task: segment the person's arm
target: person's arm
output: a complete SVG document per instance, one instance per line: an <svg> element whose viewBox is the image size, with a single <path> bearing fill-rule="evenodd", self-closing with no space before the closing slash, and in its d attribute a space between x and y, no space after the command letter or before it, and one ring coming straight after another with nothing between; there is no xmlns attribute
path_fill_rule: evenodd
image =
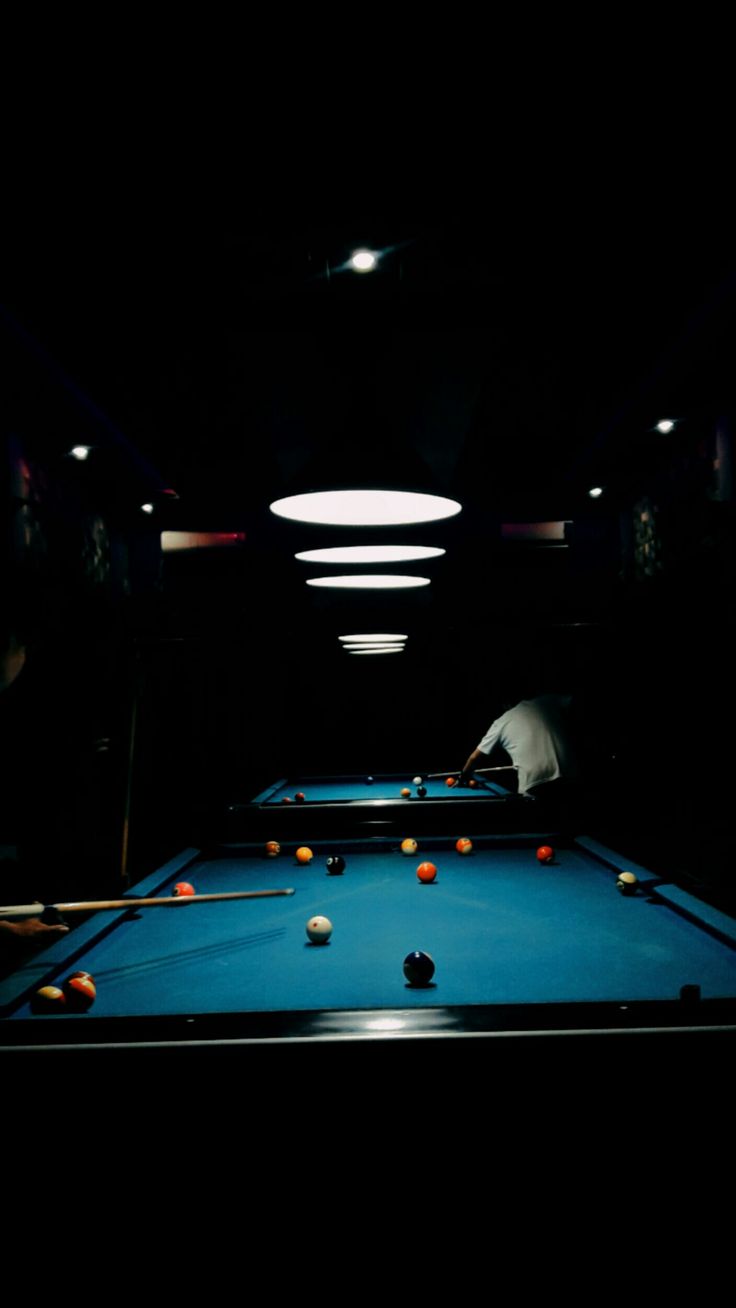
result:
<svg viewBox="0 0 736 1308"><path fill-rule="evenodd" d="M459 785L465 785L474 771L480 764L481 760L485 761L489 756L478 748L474 749L464 765L458 780Z"/></svg>
<svg viewBox="0 0 736 1308"><path fill-rule="evenodd" d="M43 945L49 944L69 931L69 927L63 924L48 924L41 921L36 917L15 922L0 919L0 949L16 944L20 945L24 944Z"/></svg>

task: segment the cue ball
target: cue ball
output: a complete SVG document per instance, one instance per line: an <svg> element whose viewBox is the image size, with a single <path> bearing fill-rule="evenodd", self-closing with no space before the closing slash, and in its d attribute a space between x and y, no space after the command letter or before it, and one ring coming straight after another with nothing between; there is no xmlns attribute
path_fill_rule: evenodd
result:
<svg viewBox="0 0 736 1308"><path fill-rule="evenodd" d="M544 845L537 849L536 856L539 862L542 863L548 864L552 862L555 856L552 847Z"/></svg>
<svg viewBox="0 0 736 1308"><path fill-rule="evenodd" d="M332 855L327 857L326 864L328 875L339 875L344 873L346 864L344 858L339 855Z"/></svg>
<svg viewBox="0 0 736 1308"><path fill-rule="evenodd" d="M624 895L631 895L635 893L638 882L636 875L630 872L625 871L621 873L616 882L617 889Z"/></svg>
<svg viewBox="0 0 736 1308"><path fill-rule="evenodd" d="M401 841L401 850L404 855L413 855L417 852L418 844L416 840L411 838L407 838Z"/></svg>
<svg viewBox="0 0 736 1308"><path fill-rule="evenodd" d="M308 864L313 859L313 851L307 847L301 847L296 850L296 859L301 864Z"/></svg>
<svg viewBox="0 0 736 1308"><path fill-rule="evenodd" d="M417 868L417 877L420 882L427 884L435 881L437 874L437 868L432 862L423 862Z"/></svg>
<svg viewBox="0 0 736 1308"><path fill-rule="evenodd" d="M195 895L195 889L189 882L179 882L174 887L172 893L173 897L186 897Z"/></svg>
<svg viewBox="0 0 736 1308"><path fill-rule="evenodd" d="M366 785L370 785L374 783L374 779L373 776L367 776L366 779Z"/></svg>
<svg viewBox="0 0 736 1308"><path fill-rule="evenodd" d="M422 798L426 796L427 792L426 787L420 784L417 788L417 795Z"/></svg>
<svg viewBox="0 0 736 1308"><path fill-rule="evenodd" d="M403 969L404 975L411 986L419 987L428 986L435 972L435 964L430 955L422 951L413 951L404 958Z"/></svg>
<svg viewBox="0 0 736 1308"><path fill-rule="evenodd" d="M306 923L306 932L310 941L315 944L326 944L329 940L331 936L333 928L331 921L326 916L314 916Z"/></svg>
<svg viewBox="0 0 736 1308"><path fill-rule="evenodd" d="M267 841L265 848L265 852L268 857L273 858L278 856L281 851L281 845L276 841Z"/></svg>
<svg viewBox="0 0 736 1308"><path fill-rule="evenodd" d="M459 854L464 855L471 854L473 847L471 840L467 838L460 838L456 843L456 849Z"/></svg>
<svg viewBox="0 0 736 1308"><path fill-rule="evenodd" d="M418 775L413 778L413 784L417 786L421 785L423 782L423 777Z"/></svg>

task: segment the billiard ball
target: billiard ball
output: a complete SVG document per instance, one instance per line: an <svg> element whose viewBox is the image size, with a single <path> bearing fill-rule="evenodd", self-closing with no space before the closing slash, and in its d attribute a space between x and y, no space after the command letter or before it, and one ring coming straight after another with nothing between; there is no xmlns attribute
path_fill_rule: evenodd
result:
<svg viewBox="0 0 736 1308"><path fill-rule="evenodd" d="M61 988L49 985L41 988L35 993L31 1001L31 1008L34 1013L62 1012L66 1007L66 995Z"/></svg>
<svg viewBox="0 0 736 1308"><path fill-rule="evenodd" d="M430 955L422 951L413 951L404 958L403 968L404 974L411 987L423 987L429 985L435 972L435 964Z"/></svg>
<svg viewBox="0 0 736 1308"><path fill-rule="evenodd" d="M471 840L467 838L460 838L456 843L456 849L459 854L464 855L471 854L473 847Z"/></svg>
<svg viewBox="0 0 736 1308"><path fill-rule="evenodd" d="M617 889L624 895L631 895L635 893L638 883L638 879L635 874L624 870L619 876L616 882Z"/></svg>
<svg viewBox="0 0 736 1308"><path fill-rule="evenodd" d="M73 973L64 983L63 989L69 1009L75 1011L85 1011L90 1008L96 997L96 987L92 977L84 973Z"/></svg>
<svg viewBox="0 0 736 1308"><path fill-rule="evenodd" d="M410 788L405 787L400 790L401 797L410 797L411 793Z"/></svg>
<svg viewBox="0 0 736 1308"><path fill-rule="evenodd" d="M278 856L281 851L281 847L278 841L268 841L265 846L265 852L267 857L273 858Z"/></svg>
<svg viewBox="0 0 736 1308"><path fill-rule="evenodd" d="M401 841L401 850L404 855L413 855L417 852L418 844L416 840L412 838L407 838Z"/></svg>
<svg viewBox="0 0 736 1308"><path fill-rule="evenodd" d="M313 859L313 851L307 847L301 847L296 850L296 859L301 864L308 864Z"/></svg>
<svg viewBox="0 0 736 1308"><path fill-rule="evenodd" d="M417 795L422 798L426 796L428 790L423 785L419 785L417 789Z"/></svg>
<svg viewBox="0 0 736 1308"><path fill-rule="evenodd" d="M306 932L309 939L313 944L318 944L322 945L327 943L331 936L333 928L331 921L327 917L318 915L311 918L306 925Z"/></svg>
<svg viewBox="0 0 736 1308"><path fill-rule="evenodd" d="M174 887L172 893L173 897L187 897L195 895L195 888L189 882L179 882Z"/></svg>
<svg viewBox="0 0 736 1308"><path fill-rule="evenodd" d="M294 797L296 803L301 804L306 801L306 797L304 792L297 792Z"/></svg>
<svg viewBox="0 0 736 1308"><path fill-rule="evenodd" d="M479 784L477 778L471 777L468 783L469 787L473 788L477 788Z"/></svg>
<svg viewBox="0 0 736 1308"><path fill-rule="evenodd" d="M344 873L346 864L344 858L339 855L329 855L326 861L327 871L328 875L339 875Z"/></svg>
<svg viewBox="0 0 736 1308"><path fill-rule="evenodd" d="M373 776L367 776L366 779L366 783L367 785L371 785L375 782Z"/></svg>
<svg viewBox="0 0 736 1308"><path fill-rule="evenodd" d="M449 787L453 787L457 784L457 779L453 777L448 777L445 784Z"/></svg>
<svg viewBox="0 0 736 1308"><path fill-rule="evenodd" d="M284 796L281 801L281 803L287 805L292 803L293 802L292 798L288 796Z"/></svg>
<svg viewBox="0 0 736 1308"><path fill-rule="evenodd" d="M555 856L553 848L547 845L543 845L536 850L536 857L540 863L548 864L552 862Z"/></svg>
<svg viewBox="0 0 736 1308"><path fill-rule="evenodd" d="M437 874L437 868L432 862L422 862L417 869L417 877L420 882L427 884L435 881Z"/></svg>
<svg viewBox="0 0 736 1308"><path fill-rule="evenodd" d="M423 777L418 775L413 778L413 783L416 787L423 783Z"/></svg>

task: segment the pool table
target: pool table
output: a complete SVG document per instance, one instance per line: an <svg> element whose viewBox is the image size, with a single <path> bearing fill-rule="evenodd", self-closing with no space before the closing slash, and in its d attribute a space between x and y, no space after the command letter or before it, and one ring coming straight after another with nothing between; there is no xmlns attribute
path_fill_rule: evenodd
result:
<svg viewBox="0 0 736 1308"><path fill-rule="evenodd" d="M272 1055L305 1067L311 1060L402 1057L413 1067L442 1058L498 1068L511 1058L533 1060L536 1070L568 1048L606 1048L618 1062L631 1042L653 1044L658 1068L665 1048L682 1050L731 1041L736 1033L736 920L584 836L556 845L553 862L542 865L535 855L543 835L475 836L470 854L458 854L453 837L420 839L416 855L406 856L393 837L311 841L312 862L297 864L294 844L269 859L260 843L185 850L135 888L134 896L165 896L183 878L202 894L273 888L294 890L290 896L103 912L89 915L74 931L0 983L0 1053L21 1063L24 1055L95 1059L152 1053L236 1058L261 1070ZM88 1013L33 1014L28 1000L40 985L58 982L78 968L94 974L97 999ZM434 958L437 971L429 987L410 987L403 974L403 957L418 948ZM309 943L304 924L317 913L333 922L333 937L324 945ZM639 876L637 892L625 897L615 887L622 867ZM439 869L435 882L419 883L415 869L427 859ZM325 858L339 851L347 861L344 874L328 875Z"/></svg>
<svg viewBox="0 0 736 1308"><path fill-rule="evenodd" d="M486 778L479 776L477 787L447 787L445 777L427 777L423 781L427 796L419 796L412 776L396 773L375 775L369 784L365 775L321 776L279 779L257 794L249 803L230 804L225 817L228 839L237 840L269 836L299 839L299 832L306 830L326 836L352 837L358 832L376 835L398 833L407 822L418 831L446 832L448 826L477 831L513 831L526 829L534 802L517 794L515 772L509 767ZM294 799L299 792L306 797L301 803ZM401 790L407 788L411 794L402 797Z"/></svg>

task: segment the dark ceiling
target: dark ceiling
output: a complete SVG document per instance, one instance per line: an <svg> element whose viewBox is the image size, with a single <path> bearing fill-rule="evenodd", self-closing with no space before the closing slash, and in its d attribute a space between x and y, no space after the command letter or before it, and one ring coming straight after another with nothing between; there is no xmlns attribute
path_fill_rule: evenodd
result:
<svg viewBox="0 0 736 1308"><path fill-rule="evenodd" d="M424 487L455 495L465 506L459 518L438 528L380 536L446 545L448 558L435 569L434 604L468 602L489 582L488 560L493 559L496 594L530 586L525 604L547 589L554 568L565 590L563 551L527 547L521 568L517 545L504 545L502 524L567 519L600 537L613 524L620 500L635 497L648 460L663 440L652 428L663 415L682 419L682 432L712 420L729 398L734 335L734 271L729 259L643 234L620 238L575 229L541 238L530 223L512 231L481 219L432 228L396 230L377 223L318 230L255 222L231 233L147 234L90 229L21 245L6 282L5 305L12 317L60 367L74 390L98 407L126 448L151 468L151 481L178 493L159 509L161 525L192 530L243 530L248 543L240 567L258 563L258 594L288 592L299 612L332 612L323 597L304 597L304 566L290 559L294 549L354 535L287 527L267 513L269 500L298 489L343 482ZM346 257L358 244L384 251L377 272L361 277L346 269ZM595 506L586 491L598 482L607 492ZM426 596L403 610L426 614ZM230 586L238 574L222 564Z"/></svg>

